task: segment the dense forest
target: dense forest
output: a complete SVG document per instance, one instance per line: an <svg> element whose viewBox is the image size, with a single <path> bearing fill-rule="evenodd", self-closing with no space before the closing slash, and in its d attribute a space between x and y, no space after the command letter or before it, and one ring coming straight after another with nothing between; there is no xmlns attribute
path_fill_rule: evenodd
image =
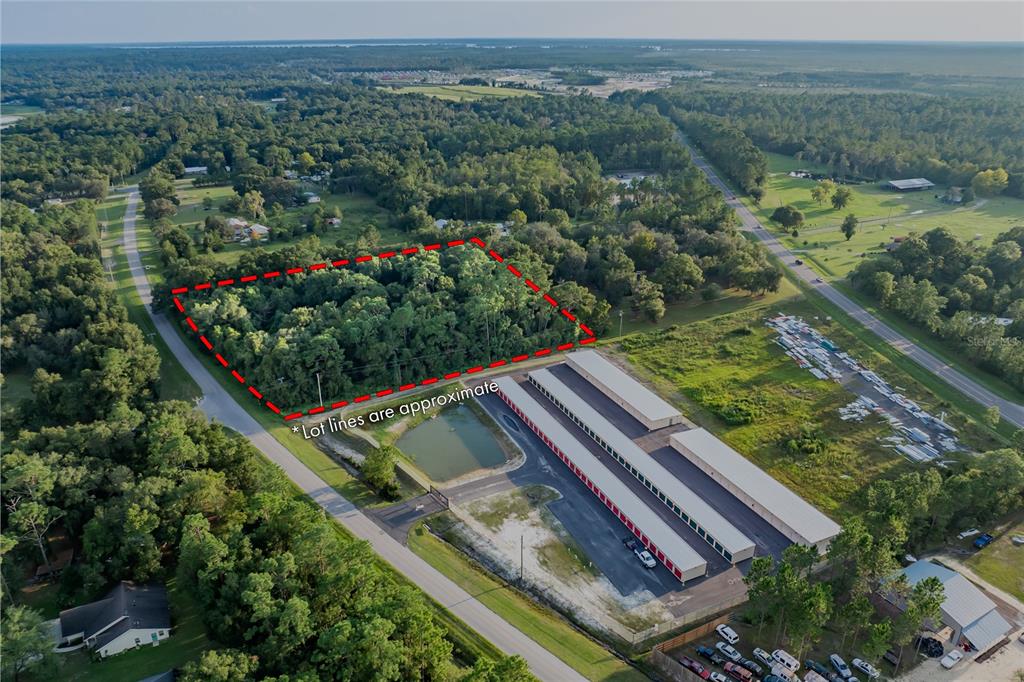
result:
<svg viewBox="0 0 1024 682"><path fill-rule="evenodd" d="M48 207L34 215L18 205L4 202L2 313L5 368L32 368L32 398L5 410L2 498L5 646L29 645L26 668L42 679L59 677L42 620L30 609L12 604L7 595L21 586L33 567L50 567L56 559L51 543L54 536L75 550L75 561L60 573L58 602L64 607L97 598L118 580L164 581L171 577L196 600L212 637L223 647L186 668L186 679L210 679L226 667L245 677L301 679L451 679L459 676L452 662L452 645L423 596L381 567L365 543L353 541L303 497L243 439L211 423L185 403L155 400L159 358L111 292L98 259L92 202ZM481 660L469 674L473 680L526 679L522 662Z"/></svg>
<svg viewBox="0 0 1024 682"><path fill-rule="evenodd" d="M888 253L874 256L861 263L850 275L852 282L883 305L933 333L948 340L968 357L1018 388L1024 389L1024 242L1024 227L1015 227L997 237L989 248L978 248L964 243L948 230L937 228L920 235L910 235Z"/></svg>
<svg viewBox="0 0 1024 682"><path fill-rule="evenodd" d="M886 179L925 176L938 184L967 186L980 171L1001 168L1009 174L1007 194L1024 198L1024 97L1011 92L979 97L930 96L898 93L796 93L702 87L683 87L652 93L647 100L693 114L710 114L728 119L762 149L829 166L838 178Z"/></svg>

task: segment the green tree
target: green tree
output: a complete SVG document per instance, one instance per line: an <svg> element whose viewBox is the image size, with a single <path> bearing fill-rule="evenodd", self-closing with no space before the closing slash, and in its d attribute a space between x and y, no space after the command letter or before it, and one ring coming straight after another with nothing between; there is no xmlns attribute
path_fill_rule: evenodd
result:
<svg viewBox="0 0 1024 682"><path fill-rule="evenodd" d="M514 227L521 227L525 225L527 221L527 216L525 212L519 209L516 209L508 214L507 221Z"/></svg>
<svg viewBox="0 0 1024 682"><path fill-rule="evenodd" d="M774 210L770 219L788 229L797 228L803 224L804 218L804 214L795 207L791 205L786 205L778 207Z"/></svg>
<svg viewBox="0 0 1024 682"><path fill-rule="evenodd" d="M212 209L214 205L214 201L211 196L205 194L202 200L202 205L204 210L208 211Z"/></svg>
<svg viewBox="0 0 1024 682"><path fill-rule="evenodd" d="M704 281L703 273L695 260L687 253L677 253L668 256L655 272L653 279L662 289L666 300L672 302L681 300L692 294Z"/></svg>
<svg viewBox="0 0 1024 682"><path fill-rule="evenodd" d="M397 458L397 453L391 445L371 449L366 456L361 466L361 470L366 481L377 490L384 492L393 493L397 488L395 473Z"/></svg>
<svg viewBox="0 0 1024 682"><path fill-rule="evenodd" d="M976 195L983 197L991 197L1002 193L1008 187L1008 174L1003 168L996 168L977 173L971 181L971 188Z"/></svg>
<svg viewBox="0 0 1024 682"><path fill-rule="evenodd" d="M844 219L841 226L841 230L845 237L846 241L849 241L855 234L860 223L854 214L850 213Z"/></svg>
<svg viewBox="0 0 1024 682"><path fill-rule="evenodd" d="M3 636L0 640L0 666L4 679L18 680L28 673L39 679L47 679L47 672L52 672L56 665L53 637L47 624L39 613L29 608L10 604L3 610Z"/></svg>
<svg viewBox="0 0 1024 682"><path fill-rule="evenodd" d="M831 198L832 207L836 210L841 210L847 206L853 198L853 194L851 189L845 186L841 186L836 189Z"/></svg>
<svg viewBox="0 0 1024 682"><path fill-rule="evenodd" d="M218 649L204 652L199 660L190 662L183 669L180 678L183 682L245 682L253 678L259 667L258 658L254 655L234 649Z"/></svg>
<svg viewBox="0 0 1024 682"><path fill-rule="evenodd" d="M641 273L635 279L632 291L631 302L634 313L641 315L650 322L657 322L665 315L665 307L661 286L647 279L645 275Z"/></svg>
<svg viewBox="0 0 1024 682"><path fill-rule="evenodd" d="M151 221L155 221L175 215L177 211L176 205L168 199L158 198L153 200L145 202L143 212L144 216Z"/></svg>
<svg viewBox="0 0 1024 682"><path fill-rule="evenodd" d="M530 673L528 665L521 656L506 656L497 661L480 656L470 671L460 678L460 682L535 682L536 678Z"/></svg>
<svg viewBox="0 0 1024 682"><path fill-rule="evenodd" d="M830 179L826 178L816 183L816 184L810 191L812 198L818 205L820 205L831 196L836 187L835 183Z"/></svg>
<svg viewBox="0 0 1024 682"><path fill-rule="evenodd" d="M986 424L993 428L997 428L1001 420L1001 415L999 407L996 405L992 405L985 410L983 419Z"/></svg>
<svg viewBox="0 0 1024 682"><path fill-rule="evenodd" d="M244 214L252 220L256 220L264 216L264 200L262 195L259 191L254 189L247 192L241 197L241 208Z"/></svg>

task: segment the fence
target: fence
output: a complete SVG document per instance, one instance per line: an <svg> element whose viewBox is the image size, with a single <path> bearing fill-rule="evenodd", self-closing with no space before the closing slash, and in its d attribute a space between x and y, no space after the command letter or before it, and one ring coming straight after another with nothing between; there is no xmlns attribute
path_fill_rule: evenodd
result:
<svg viewBox="0 0 1024 682"><path fill-rule="evenodd" d="M655 647L648 658L648 662L667 678L675 682L704 682L702 678L656 648Z"/></svg>
<svg viewBox="0 0 1024 682"><path fill-rule="evenodd" d="M723 615L699 626L658 644L654 646L654 650L661 652L668 651L674 649L690 642L704 637L712 632L718 625L728 622L729 615Z"/></svg>
<svg viewBox="0 0 1024 682"><path fill-rule="evenodd" d="M438 501L446 510L450 508L450 501L448 497L439 489L432 485L430 485L429 489L429 493L437 499Z"/></svg>

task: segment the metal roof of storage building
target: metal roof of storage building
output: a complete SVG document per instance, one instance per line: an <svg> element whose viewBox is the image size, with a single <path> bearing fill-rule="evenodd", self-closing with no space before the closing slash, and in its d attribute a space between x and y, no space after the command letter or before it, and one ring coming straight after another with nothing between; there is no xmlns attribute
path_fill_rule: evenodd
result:
<svg viewBox="0 0 1024 682"><path fill-rule="evenodd" d="M888 184L897 189L921 189L933 187L934 183L924 178L910 178L912 179L890 180Z"/></svg>
<svg viewBox="0 0 1024 682"><path fill-rule="evenodd" d="M841 531L840 526L722 441L702 428L672 434L670 438L700 459L709 467L714 470L719 478L728 481L803 537L808 544L815 544L835 536Z"/></svg>
<svg viewBox="0 0 1024 682"><path fill-rule="evenodd" d="M706 567L706 561L664 521L654 512L611 471L606 467L551 414L510 377L500 377L495 380L499 388L536 426L563 453L653 542L683 573L697 569L702 570Z"/></svg>
<svg viewBox="0 0 1024 682"><path fill-rule="evenodd" d="M607 388L629 403L647 418L653 421L681 416L680 411L675 408L621 369L592 349L584 349L567 354L566 359L570 366L577 365L600 380Z"/></svg>
<svg viewBox="0 0 1024 682"><path fill-rule="evenodd" d="M752 550L755 544L693 491L618 429L604 417L546 369L531 371L529 376L569 410L593 432L671 500L687 513L699 525L733 555Z"/></svg>

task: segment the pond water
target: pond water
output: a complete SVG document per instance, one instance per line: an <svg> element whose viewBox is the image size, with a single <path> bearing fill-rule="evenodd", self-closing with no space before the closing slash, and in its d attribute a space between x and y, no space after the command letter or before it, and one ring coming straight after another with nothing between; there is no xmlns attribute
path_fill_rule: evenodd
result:
<svg viewBox="0 0 1024 682"><path fill-rule="evenodd" d="M447 481L474 470L499 465L505 462L505 455L493 434L465 404L443 410L432 419L428 419L402 435L395 445L433 480L439 482Z"/></svg>

